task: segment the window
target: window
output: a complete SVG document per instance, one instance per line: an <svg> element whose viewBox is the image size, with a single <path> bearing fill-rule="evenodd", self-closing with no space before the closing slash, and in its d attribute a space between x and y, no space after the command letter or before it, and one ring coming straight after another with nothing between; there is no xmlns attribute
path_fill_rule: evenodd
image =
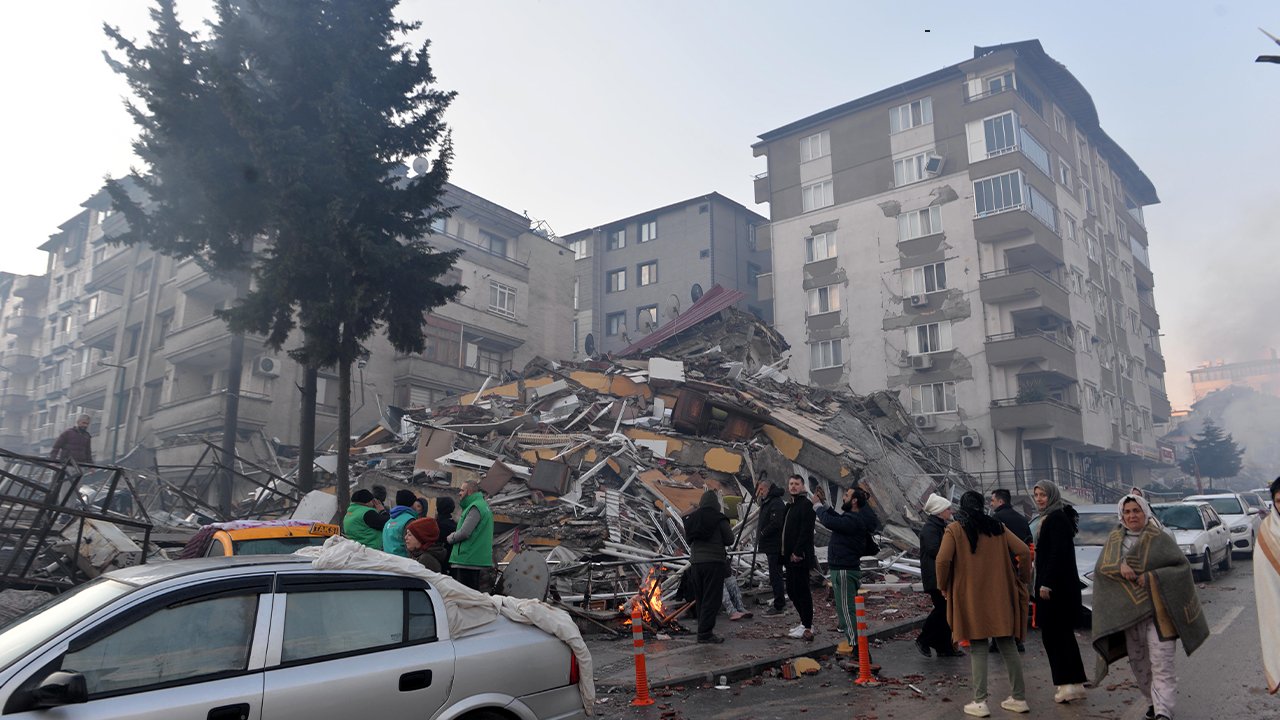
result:
<svg viewBox="0 0 1280 720"><path fill-rule="evenodd" d="M927 208L898 215L898 229L899 241L903 241L938 233L942 231L942 226L940 218L940 209L937 205Z"/></svg>
<svg viewBox="0 0 1280 720"><path fill-rule="evenodd" d="M834 233L819 233L805 239L806 255L806 262L814 262L837 256L837 251Z"/></svg>
<svg viewBox="0 0 1280 720"><path fill-rule="evenodd" d="M658 307L654 305L637 308L636 315L636 329L644 331L649 331L657 327L658 323Z"/></svg>
<svg viewBox="0 0 1280 720"><path fill-rule="evenodd" d="M608 272L606 277L607 281L606 285L608 293L620 292L626 290L626 273L625 269L616 269Z"/></svg>
<svg viewBox="0 0 1280 720"><path fill-rule="evenodd" d="M933 123L931 98L927 97L890 109L890 133L897 133L921 125Z"/></svg>
<svg viewBox="0 0 1280 720"><path fill-rule="evenodd" d="M570 242L570 247L573 252L574 258L576 260L583 259L588 257L588 240L584 239L581 239Z"/></svg>
<svg viewBox="0 0 1280 720"><path fill-rule="evenodd" d="M829 132L824 131L801 139L801 162L806 162L829 155L830 151Z"/></svg>
<svg viewBox="0 0 1280 720"><path fill-rule="evenodd" d="M945 267L945 263L938 263L912 268L910 272L910 281L909 294L913 295L936 292L947 289Z"/></svg>
<svg viewBox="0 0 1280 720"><path fill-rule="evenodd" d="M135 326L127 329L124 341L125 347L125 351L124 358L129 359L137 356L139 351L140 338L141 334L141 326Z"/></svg>
<svg viewBox="0 0 1280 720"><path fill-rule="evenodd" d="M144 617L82 647L69 651L62 659L61 667L77 671L84 675L90 699L208 676L246 671L258 606L258 594L246 591L242 594L226 595L160 606Z"/></svg>
<svg viewBox="0 0 1280 720"><path fill-rule="evenodd" d="M833 188L832 181L828 180L802 187L802 211L806 212L833 205Z"/></svg>
<svg viewBox="0 0 1280 720"><path fill-rule="evenodd" d="M323 591L288 593L287 598L281 655L281 663L311 660L404 643L436 640L436 623L433 606L424 590L383 589L339 590L327 589Z"/></svg>
<svg viewBox="0 0 1280 720"><path fill-rule="evenodd" d="M758 286L758 276L762 273L762 268L757 264L748 262L746 268L747 281L748 285L754 287Z"/></svg>
<svg viewBox="0 0 1280 720"><path fill-rule="evenodd" d="M475 357L473 367L480 372L496 376L500 376L511 368L511 353L508 351L492 349L476 346Z"/></svg>
<svg viewBox="0 0 1280 720"><path fill-rule="evenodd" d="M447 224L446 218L438 217L430 221L430 231L433 233L443 234L446 232Z"/></svg>
<svg viewBox="0 0 1280 720"><path fill-rule="evenodd" d="M810 344L811 357L810 364L811 370L839 367L843 365L841 340L835 339Z"/></svg>
<svg viewBox="0 0 1280 720"><path fill-rule="evenodd" d="M1059 133L1062 137L1067 138L1068 136L1067 119L1062 111L1055 107L1054 109L1053 118L1055 131Z"/></svg>
<svg viewBox="0 0 1280 720"><path fill-rule="evenodd" d="M637 285L642 287L658 283L658 263L656 260L637 265Z"/></svg>
<svg viewBox="0 0 1280 720"><path fill-rule="evenodd" d="M656 239L657 235L657 225L656 220L652 220L641 223L639 228L640 232L639 242L644 243Z"/></svg>
<svg viewBox="0 0 1280 720"><path fill-rule="evenodd" d="M605 319L606 331L606 336L616 336L622 334L626 330L625 321L625 313L621 312L617 312L608 314Z"/></svg>
<svg viewBox="0 0 1280 720"><path fill-rule="evenodd" d="M837 311L840 309L840 297L839 286L831 285L819 288L812 289L807 292L808 300L808 316Z"/></svg>
<svg viewBox="0 0 1280 720"><path fill-rule="evenodd" d="M169 312L158 316L158 326L155 331L152 341L153 349L158 349L163 348L167 337L171 330L173 319L173 313Z"/></svg>
<svg viewBox="0 0 1280 720"><path fill-rule="evenodd" d="M573 287L573 310L579 310L580 284L580 279L575 276Z"/></svg>
<svg viewBox="0 0 1280 720"><path fill-rule="evenodd" d="M1016 114L1012 112L1008 112L1001 115L984 120L983 125L986 150L988 158L1010 152L1018 148L1018 126Z"/></svg>
<svg viewBox="0 0 1280 720"><path fill-rule="evenodd" d="M918 325L907 328L907 335L908 351L910 355L918 355L952 350L951 324L949 320L932 323Z"/></svg>
<svg viewBox="0 0 1280 720"><path fill-rule="evenodd" d="M508 241L507 239L486 231L480 230L482 244L489 253L501 257L508 257Z"/></svg>
<svg viewBox="0 0 1280 720"><path fill-rule="evenodd" d="M1073 242L1078 242L1077 225L1077 220L1068 213L1064 211L1062 215L1064 237Z"/></svg>
<svg viewBox="0 0 1280 720"><path fill-rule="evenodd" d="M86 304L86 320L93 320L98 316L100 299L96 294L88 298Z"/></svg>
<svg viewBox="0 0 1280 720"><path fill-rule="evenodd" d="M1015 171L973 182L977 217L981 217L1013 209L1021 208L1023 202L1021 176Z"/></svg>
<svg viewBox="0 0 1280 720"><path fill-rule="evenodd" d="M514 318L516 314L516 289L492 280L490 284L490 291L489 312L508 317Z"/></svg>
<svg viewBox="0 0 1280 720"><path fill-rule="evenodd" d="M1000 75L985 79L986 89L988 94L996 94L1015 88L1014 75L1013 71L1008 71Z"/></svg>
<svg viewBox="0 0 1280 720"><path fill-rule="evenodd" d="M432 313L427 315L424 331L425 335L425 344L423 355L425 359L442 364L455 367L459 366L461 358L461 339L462 329L460 325Z"/></svg>
<svg viewBox="0 0 1280 720"><path fill-rule="evenodd" d="M626 247L626 233L625 229L620 229L609 232L608 236L607 247L609 251L621 249Z"/></svg>
<svg viewBox="0 0 1280 720"><path fill-rule="evenodd" d="M933 414L949 412L955 412L957 408L954 382L948 382L933 383L911 386L911 402L913 414Z"/></svg>
<svg viewBox="0 0 1280 720"><path fill-rule="evenodd" d="M961 447L960 443L940 443L932 444L922 449L926 455L941 465L959 471L963 471Z"/></svg>
<svg viewBox="0 0 1280 720"><path fill-rule="evenodd" d="M1026 156L1047 176L1052 177L1049 153L1044 147L1024 126L1020 131L1021 145L1021 151Z"/></svg>
<svg viewBox="0 0 1280 720"><path fill-rule="evenodd" d="M894 161L894 168L895 186L899 187L921 181L927 177L925 169L927 162L933 153L925 152Z"/></svg>
<svg viewBox="0 0 1280 720"><path fill-rule="evenodd" d="M1071 168L1063 158L1059 156L1058 161L1058 182L1070 191L1073 191L1072 176L1072 172Z"/></svg>

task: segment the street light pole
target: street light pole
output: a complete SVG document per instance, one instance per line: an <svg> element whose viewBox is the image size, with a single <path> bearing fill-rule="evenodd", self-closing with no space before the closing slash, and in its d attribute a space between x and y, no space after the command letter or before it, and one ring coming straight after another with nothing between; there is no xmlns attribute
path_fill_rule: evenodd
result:
<svg viewBox="0 0 1280 720"><path fill-rule="evenodd" d="M114 418L112 422L112 446L111 461L113 465L117 462L121 419L123 410L124 380L124 371L128 368L124 365L113 363L101 359L97 362L101 366L116 368L116 389L114 394Z"/></svg>

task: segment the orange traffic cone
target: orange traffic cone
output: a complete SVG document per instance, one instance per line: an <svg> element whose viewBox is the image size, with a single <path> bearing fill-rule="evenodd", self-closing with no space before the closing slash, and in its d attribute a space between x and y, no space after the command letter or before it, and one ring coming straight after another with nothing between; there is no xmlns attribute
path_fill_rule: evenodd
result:
<svg viewBox="0 0 1280 720"><path fill-rule="evenodd" d="M631 616L635 662L636 684L636 695L630 705L635 706L649 706L655 703L649 692L649 683L647 677L646 660L644 648L643 630L644 626L639 602L634 602Z"/></svg>
<svg viewBox="0 0 1280 720"><path fill-rule="evenodd" d="M858 635L859 672L858 677L854 683L858 685L875 686L879 684L873 677L867 635L868 629L865 619L864 596L859 592L855 598Z"/></svg>

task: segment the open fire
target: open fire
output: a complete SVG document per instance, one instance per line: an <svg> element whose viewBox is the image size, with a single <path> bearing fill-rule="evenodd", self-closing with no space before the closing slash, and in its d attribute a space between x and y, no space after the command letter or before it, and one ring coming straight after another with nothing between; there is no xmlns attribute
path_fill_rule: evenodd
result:
<svg viewBox="0 0 1280 720"><path fill-rule="evenodd" d="M651 568L645 579L640 585L637 595L623 605L619 606L619 610L629 617L633 605L638 604L643 619L646 623L657 626L664 624L666 620L658 568ZM628 619L625 624L629 625L631 621Z"/></svg>

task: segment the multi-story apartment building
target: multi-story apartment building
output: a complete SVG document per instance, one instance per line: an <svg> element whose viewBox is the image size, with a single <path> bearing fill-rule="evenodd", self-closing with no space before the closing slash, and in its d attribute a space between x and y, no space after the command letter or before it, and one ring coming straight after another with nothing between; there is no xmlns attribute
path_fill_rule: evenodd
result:
<svg viewBox="0 0 1280 720"><path fill-rule="evenodd" d="M773 298L775 325L798 350L790 369L803 382L865 390L886 387L898 390L920 429L952 465L1008 487L1047 473L1082 484L1141 482L1159 457L1152 426L1169 417L1143 207L1159 202L1153 185L1129 156L1101 129L1096 108L1082 84L1034 41L975 49L974 58L810 116L761 135L754 154L767 157L768 172L756 178L756 200L770 203L771 226L757 236L771 248L773 274L761 279L762 295Z"/></svg>
<svg viewBox="0 0 1280 720"><path fill-rule="evenodd" d="M663 324L715 284L747 293L742 307L769 321L772 316L771 304L759 297L757 276L769 271L770 254L755 244L756 229L767 225L768 219L717 193L710 193L564 236L563 240L576 257L573 302L575 313L573 353L595 354L620 350Z"/></svg>
<svg viewBox="0 0 1280 720"><path fill-rule="evenodd" d="M1190 372L1193 394L1193 402L1198 402L1211 393L1224 388L1234 386L1244 386L1265 394L1280 397L1280 362L1275 349L1270 349L1266 357L1259 359L1228 363L1222 360L1204 363Z"/></svg>
<svg viewBox="0 0 1280 720"><path fill-rule="evenodd" d="M214 311L234 303L235 288L207 274L194 260L170 258L143 246L124 247L108 244L106 238L122 229L123 217L112 215L104 194L90 200L75 220L76 236L67 228L43 247L51 253L48 278L16 278L4 310L7 339L3 365L29 370L33 359L38 372L32 382L19 386L12 371L0 378L0 433L12 444L21 436L24 449L45 452L68 418L83 410L94 416L95 454L109 461L140 444L156 449L160 466L193 463L202 447L197 439L221 434L232 338ZM465 284L467 292L429 317L427 348L419 355L396 353L383 335L369 339L370 357L353 374L353 429L373 425L386 405L421 406L480 387L487 377L518 369L535 356L555 358L568 354L572 336L572 252L531 230L525 217L451 185L443 203L456 208L450 218L433 227L432 245L441 250L460 249L463 253L444 281ZM268 351L258 337L248 336L239 399L239 428L242 439L269 437L287 445L298 442L302 369L285 354ZM325 439L337 428L337 384L335 371L321 371L318 393L317 438ZM53 416L54 397L63 409Z"/></svg>

